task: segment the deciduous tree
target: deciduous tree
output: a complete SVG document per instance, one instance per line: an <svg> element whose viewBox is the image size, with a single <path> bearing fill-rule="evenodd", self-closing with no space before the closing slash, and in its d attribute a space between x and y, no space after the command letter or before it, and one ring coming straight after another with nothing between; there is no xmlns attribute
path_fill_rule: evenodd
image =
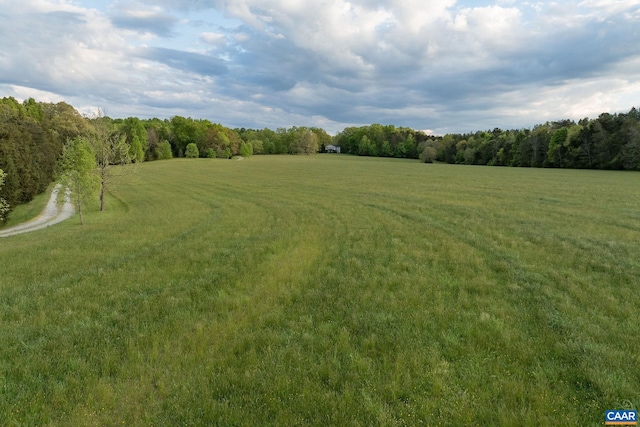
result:
<svg viewBox="0 0 640 427"><path fill-rule="evenodd" d="M318 138L316 134L311 130L306 128L298 128L293 131L293 140L291 144L291 149L292 153L296 154L310 154L318 152Z"/></svg>
<svg viewBox="0 0 640 427"><path fill-rule="evenodd" d="M437 151L435 147L431 146L426 146L420 155L419 159L426 163L431 163L435 160L437 155Z"/></svg>
<svg viewBox="0 0 640 427"><path fill-rule="evenodd" d="M118 131L112 122L108 117L104 117L101 112L98 112L98 116L92 120L93 128L89 141L95 155L100 181L100 210L104 212L105 206L105 196L110 186L114 177L134 172L132 168L126 166L131 165L131 159L128 146L125 135Z"/></svg>
<svg viewBox="0 0 640 427"><path fill-rule="evenodd" d="M185 157L188 158L198 158L199 156L199 151L197 145L194 143L190 143L186 146Z"/></svg>
<svg viewBox="0 0 640 427"><path fill-rule="evenodd" d="M172 152L170 143L168 141L164 140L157 146L155 151L156 151L155 157L159 160L171 159L172 157Z"/></svg>
<svg viewBox="0 0 640 427"><path fill-rule="evenodd" d="M60 165L62 182L70 189L75 206L79 214L81 224L84 225L83 213L82 208L93 198L100 187L99 177L96 173L96 159L90 147L87 139L82 137L77 137L68 143L64 150Z"/></svg>
<svg viewBox="0 0 640 427"><path fill-rule="evenodd" d="M556 167L563 167L563 152L565 148L565 143L567 139L568 133L568 128L562 127L554 132L549 143L547 153L547 160L550 165Z"/></svg>
<svg viewBox="0 0 640 427"><path fill-rule="evenodd" d="M240 155L243 157L249 157L253 155L253 147L251 143L242 143L240 149Z"/></svg>
<svg viewBox="0 0 640 427"><path fill-rule="evenodd" d="M367 135L364 135L360 140L358 147L358 154L361 156L370 156L372 153L372 144L370 140Z"/></svg>

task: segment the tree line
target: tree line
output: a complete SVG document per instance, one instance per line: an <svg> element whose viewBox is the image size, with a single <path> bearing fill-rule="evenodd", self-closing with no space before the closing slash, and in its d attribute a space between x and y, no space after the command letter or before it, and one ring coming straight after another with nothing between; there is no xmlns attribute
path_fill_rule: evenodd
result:
<svg viewBox="0 0 640 427"><path fill-rule="evenodd" d="M425 162L437 161L454 164L507 166L640 170L640 112L633 107L627 114L601 114L597 119L567 120L548 122L529 129L479 131L472 133L435 136L408 128L376 124L360 127L348 127L333 137L321 128L303 127L264 129L229 128L205 119L195 119L176 116L169 119L141 119L137 118L113 119L101 114L91 118L84 117L68 103L43 103L30 99L21 103L10 97L0 99L0 222L18 204L29 202L37 194L44 191L52 181L62 178L63 155L66 149L80 150L80 157L86 157L86 149L92 153L99 178L101 208L104 209L104 194L113 171L112 166L183 157L228 158L239 155L245 157L255 154L308 154L323 152L329 144L341 146L341 152L354 155L419 159ZM83 138L84 142L79 145L76 138ZM74 164L68 158L66 164Z"/></svg>
<svg viewBox="0 0 640 427"><path fill-rule="evenodd" d="M359 127L348 127L334 137L334 144L340 146L343 153L365 156L389 157L417 159L427 145L434 143L438 138L428 136L426 133L408 128L398 127L390 125L373 124L369 126Z"/></svg>
<svg viewBox="0 0 640 427"><path fill-rule="evenodd" d="M333 139L323 129L302 127L254 130L242 128L232 129L208 120L200 120L178 116L163 120L155 118L144 120L137 118L113 119L99 112L92 118L83 117L68 103L43 103L30 99L21 103L12 97L0 98L0 224L15 206L31 201L36 195L44 191L55 179L67 179L73 188L92 188L89 182L79 183L81 174L70 173L69 168L74 167L86 170L87 152L94 158L101 210L104 209L104 194L115 171L112 166L183 157L230 158L237 156L247 157L256 154L310 154L322 151ZM83 200L76 198L77 204Z"/></svg>
<svg viewBox="0 0 640 427"><path fill-rule="evenodd" d="M530 129L504 130L496 128L491 131L481 131L463 134L448 134L441 137L429 136L420 131L376 124L358 128L348 128L334 137L335 143L342 147L342 152L364 156L415 158L427 162L438 161L453 164L501 166L633 170L640 170L640 112L634 107L628 113L614 114L604 113L594 120L586 118L577 122L570 120L555 121L537 125Z"/></svg>
<svg viewBox="0 0 640 427"><path fill-rule="evenodd" d="M595 169L640 170L640 112L633 107L627 114L614 114L604 113L592 120L586 118L577 122L569 120L549 122L536 126L532 129L508 130L495 129L491 131L469 134L447 135L435 145L438 160L449 163L459 163L481 165L566 168Z"/></svg>
<svg viewBox="0 0 640 427"><path fill-rule="evenodd" d="M302 127L280 128L274 131L270 129L257 130L241 128L232 129L205 119L195 119L175 116L170 119L155 119L142 120L137 118L117 119L113 121L125 134L127 141L131 146L142 147L140 158L148 161L179 157L226 158L241 155L246 157L255 154L310 154L323 150L324 146L330 144L333 139L323 129ZM187 147L193 143L188 153Z"/></svg>
<svg viewBox="0 0 640 427"><path fill-rule="evenodd" d="M8 207L0 218L3 219L10 209L19 204L31 201L35 195L44 191L56 176L58 162L62 154L66 141L89 131L89 124L73 107L65 103L52 104L48 103L36 103L32 98L20 104L14 98L3 98L0 102L0 168L4 176L4 184L0 190L0 196Z"/></svg>

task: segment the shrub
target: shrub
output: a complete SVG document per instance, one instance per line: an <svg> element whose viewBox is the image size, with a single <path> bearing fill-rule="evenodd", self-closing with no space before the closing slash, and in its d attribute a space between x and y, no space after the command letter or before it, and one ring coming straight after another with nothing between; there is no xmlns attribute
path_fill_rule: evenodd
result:
<svg viewBox="0 0 640 427"><path fill-rule="evenodd" d="M190 143L186 146L185 157L188 158L198 158L199 156L199 151L197 145L194 143Z"/></svg>
<svg viewBox="0 0 640 427"><path fill-rule="evenodd" d="M430 146L426 146L420 155L420 160L421 160L426 163L432 163L435 159L437 155L437 151L434 147Z"/></svg>

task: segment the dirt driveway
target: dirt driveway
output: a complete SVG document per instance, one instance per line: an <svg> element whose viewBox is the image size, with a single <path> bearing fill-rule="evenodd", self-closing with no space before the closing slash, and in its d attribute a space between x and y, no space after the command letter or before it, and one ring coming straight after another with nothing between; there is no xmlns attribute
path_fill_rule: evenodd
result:
<svg viewBox="0 0 640 427"><path fill-rule="evenodd" d="M57 202L58 194L62 188L59 183L53 190L51 196L45 209L39 216L29 221L0 231L0 237L6 237L33 231L39 230L63 221L71 217L75 213L68 189L65 195L63 207L59 207Z"/></svg>

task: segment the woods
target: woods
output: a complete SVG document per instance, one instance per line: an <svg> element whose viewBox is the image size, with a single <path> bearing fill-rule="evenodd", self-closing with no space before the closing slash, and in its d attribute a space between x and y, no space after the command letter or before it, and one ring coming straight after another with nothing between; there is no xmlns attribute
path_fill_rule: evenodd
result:
<svg viewBox="0 0 640 427"><path fill-rule="evenodd" d="M84 117L68 103L42 103L29 99L21 103L12 97L0 99L0 170L4 171L4 184L0 189L3 218L14 206L31 201L62 173L60 163L65 145L79 137L86 138L96 161L101 186L99 200L104 211L104 197L117 166L178 157L229 158L236 156L248 157L254 154L310 154L324 151L326 146L333 144L341 147L341 152L354 155L416 159L425 162L435 161L456 164L497 166L640 170L640 112L634 107L627 113L614 114L604 113L595 119L553 121L537 125L530 129L503 130L498 127L490 131L436 136L408 128L377 124L359 127L349 127L332 137L325 130L314 127L298 127L271 129L229 128L205 119L195 119L176 116L169 119L110 118L99 112L92 118Z"/></svg>
<svg viewBox="0 0 640 427"><path fill-rule="evenodd" d="M348 128L336 135L334 144L342 146L342 152L364 156L415 158L427 162L434 160L452 164L500 166L570 168L585 169L640 170L640 112L633 107L628 113L614 114L604 113L594 120L586 118L579 121L565 120L544 123L529 129L503 130L499 128L488 131L479 131L472 133L431 136L419 131L376 124L358 128Z"/></svg>
<svg viewBox="0 0 640 427"><path fill-rule="evenodd" d="M6 174L5 186L0 190L0 194L12 208L19 204L31 201L35 195L43 192L54 179L65 142L87 132L89 128L87 121L71 106L65 103L52 104L36 103L32 98L20 104L14 98L2 98L0 102L0 167Z"/></svg>
<svg viewBox="0 0 640 427"><path fill-rule="evenodd" d="M591 169L627 170L640 170L640 113L635 107L626 114L611 114L605 113L592 120L586 118L576 122L568 120L549 122L536 126L532 129L508 130L495 129L489 132L478 132L470 134L447 135L436 143L437 153L437 160L449 163L500 166L543 167Z"/></svg>

